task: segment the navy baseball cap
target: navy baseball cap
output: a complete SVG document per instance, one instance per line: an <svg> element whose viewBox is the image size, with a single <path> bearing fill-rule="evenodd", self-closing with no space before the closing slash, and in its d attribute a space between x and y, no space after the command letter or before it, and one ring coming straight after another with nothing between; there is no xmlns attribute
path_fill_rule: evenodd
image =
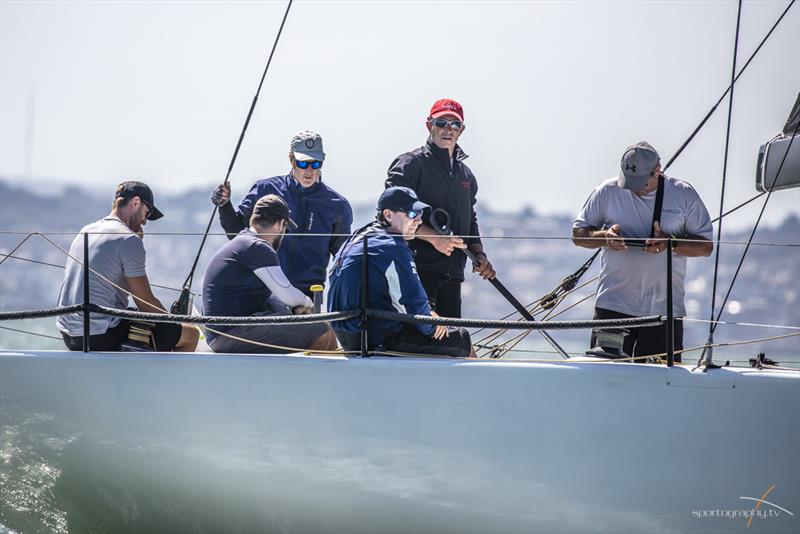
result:
<svg viewBox="0 0 800 534"><path fill-rule="evenodd" d="M623 154L621 162L621 169L618 181L619 186L635 192L640 191L645 187L652 173L660 163L660 157L654 147L644 140L628 147Z"/></svg>
<svg viewBox="0 0 800 534"><path fill-rule="evenodd" d="M377 210L381 211L385 209L389 209L395 211L407 212L412 210L420 212L426 209L430 209L430 206L420 201L414 191L410 188L399 186L393 186L384 190L378 201Z"/></svg>
<svg viewBox="0 0 800 534"><path fill-rule="evenodd" d="M163 214L154 204L154 199L152 191L148 185L142 182L136 181L127 181L118 185L115 194L115 198L123 198L128 199L138 196L141 200L149 209L147 219L152 221L162 218Z"/></svg>

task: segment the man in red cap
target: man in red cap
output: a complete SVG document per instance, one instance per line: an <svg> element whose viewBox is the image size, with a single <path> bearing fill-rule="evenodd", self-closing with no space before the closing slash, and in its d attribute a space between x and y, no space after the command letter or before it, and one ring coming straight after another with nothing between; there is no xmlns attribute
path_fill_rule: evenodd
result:
<svg viewBox="0 0 800 534"><path fill-rule="evenodd" d="M399 186L407 187L415 191L420 200L433 208L432 214L423 218L424 224L420 225L410 246L416 253L415 259L421 281L430 301L431 306L439 315L447 317L461 317L461 285L464 280L464 269L467 257L463 250L468 248L478 259L472 270L487 280L495 277L495 273L483 249L474 206L476 202L477 182L472 172L463 162L467 156L457 143L465 128L463 107L453 99L439 99L432 107L426 122L430 136L424 146L403 154L394 160L389 169L385 187ZM434 217L443 210L450 216L448 226L453 235L442 235L434 229L441 225Z"/></svg>

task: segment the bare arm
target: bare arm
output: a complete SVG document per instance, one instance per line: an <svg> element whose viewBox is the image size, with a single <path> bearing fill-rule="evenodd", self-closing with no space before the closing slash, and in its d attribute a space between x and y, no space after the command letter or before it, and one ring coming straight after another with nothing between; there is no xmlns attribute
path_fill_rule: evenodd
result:
<svg viewBox="0 0 800 534"><path fill-rule="evenodd" d="M591 227L582 227L584 228L573 227L572 240L575 245L592 249L600 248L606 246L614 250L623 250L627 249L623 239L619 238L619 225L615 224L607 229L599 229Z"/></svg>
<svg viewBox="0 0 800 534"><path fill-rule="evenodd" d="M442 236L426 224L421 224L418 228L416 234L416 238L426 241L434 247L437 251L449 257L455 248L464 249L468 247L461 238L453 236Z"/></svg>
<svg viewBox="0 0 800 534"><path fill-rule="evenodd" d="M680 238L681 241L676 242L677 248L673 248L674 254L686 257L709 257L713 251L713 242L705 238L698 236L692 235ZM693 241L683 241L683 239L691 240Z"/></svg>
<svg viewBox="0 0 800 534"><path fill-rule="evenodd" d="M127 283L132 294L135 296L134 301L137 309L143 312L160 313L167 313L165 308L161 302L153 295L147 275L139 277L126 277Z"/></svg>

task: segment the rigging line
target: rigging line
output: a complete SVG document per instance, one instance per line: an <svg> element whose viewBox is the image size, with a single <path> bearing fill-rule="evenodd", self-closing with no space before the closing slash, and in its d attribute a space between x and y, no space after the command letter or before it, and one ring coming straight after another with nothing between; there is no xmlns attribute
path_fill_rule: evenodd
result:
<svg viewBox="0 0 800 534"><path fill-rule="evenodd" d="M779 325L770 324L750 323L731 322L707 320L703 319L682 317L684 318L674 318L677 320L692 322L713 323L728 325L756 327L793 330L800 330L800 327L795 326Z"/></svg>
<svg viewBox="0 0 800 534"><path fill-rule="evenodd" d="M741 18L742 0L738 0L738 5L734 47L732 64L729 102L724 153L722 179L719 211L720 215L717 230L717 241L721 240L723 223L722 214L724 211L724 202L726 183L732 116L733 101L734 99L734 88ZM715 248L715 259L713 275L712 290L710 312L710 321L714 319L716 296L716 291L718 279L719 263L721 244L717 244ZM713 344L714 324L709 323L708 344ZM711 360L711 354L708 359Z"/></svg>
<svg viewBox="0 0 800 534"><path fill-rule="evenodd" d="M792 145L800 129L800 122L795 129L776 173L775 178L772 183L767 194L758 217L754 225L746 246L742 254L718 313L716 317L715 321L719 321L724 310L744 261L750 249L750 244L756 232L778 179L783 168ZM706 349L704 349L698 360L697 366L700 366L706 356ZM710 357L705 360L706 365L711 365ZM711 328L712 335L716 328L716 323Z"/></svg>
<svg viewBox="0 0 800 534"><path fill-rule="evenodd" d="M766 194L767 193L762 191L753 197L719 216L711 221L712 224L718 221L752 202L757 199Z"/></svg>
<svg viewBox="0 0 800 534"><path fill-rule="evenodd" d="M0 326L0 329L7 330L36 336L48 338L64 342L63 339L59 337L28 331L2 326Z"/></svg>
<svg viewBox="0 0 800 534"><path fill-rule="evenodd" d="M23 239L7 254L5 256L1 261L0 259L0 266L15 252L30 238L35 235L42 235L38 232L32 232L27 234L25 238Z"/></svg>
<svg viewBox="0 0 800 534"><path fill-rule="evenodd" d="M521 333L501 344L496 346L505 348L502 351L498 356L494 358L499 358L509 351L514 349L531 331L522 331ZM594 296L594 293L592 293L571 304L571 305L555 314L551 313L544 317L543 320L547 320L554 319L573 308L581 304ZM508 343L512 343L510 347L505 347ZM567 296L565 295L560 299L562 300Z"/></svg>
<svg viewBox="0 0 800 534"><path fill-rule="evenodd" d="M59 268L63 270L66 267L63 265L55 264L29 258L0 253L0 256L21 261ZM182 289L173 287L156 284L151 282L150 285L157 288L178 292ZM194 297L200 294L193 292Z"/></svg>
<svg viewBox="0 0 800 534"><path fill-rule="evenodd" d="M228 183L233 168L250 121L269 68L275 52L292 4L293 0L289 0L282 20L257 89L248 112L229 165L224 182ZM217 210L217 206L215 205L205 231L192 266L184 284L184 288L191 286L196 268L210 229L216 215Z"/></svg>
<svg viewBox="0 0 800 534"><path fill-rule="evenodd" d="M787 6L751 55L737 75L733 78L733 82L725 91L716 103L712 107L687 139L670 159L664 167L664 172L671 165L694 138L714 113L718 106L732 89L734 85L747 68L791 8L794 4L796 0L791 0Z"/></svg>

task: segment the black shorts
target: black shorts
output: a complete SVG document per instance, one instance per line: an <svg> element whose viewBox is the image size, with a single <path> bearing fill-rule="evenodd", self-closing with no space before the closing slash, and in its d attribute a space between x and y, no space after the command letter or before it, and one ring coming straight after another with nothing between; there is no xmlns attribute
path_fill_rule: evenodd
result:
<svg viewBox="0 0 800 534"><path fill-rule="evenodd" d="M623 344L623 351L629 356L634 357L666 353L666 324L657 326L648 327L628 328L628 333L625 337ZM615 319L636 317L611 310L600 308L595 308L594 319ZM683 350L683 321L675 320L674 325L673 338L675 351ZM593 349L597 343L596 335L593 330L590 342ZM681 362L681 354L674 354L674 362ZM638 363L645 363L642 359ZM614 331L610 328L606 330Z"/></svg>
<svg viewBox="0 0 800 534"><path fill-rule="evenodd" d="M465 358L471 355L471 340L468 332L465 328L448 327L449 335L441 340L434 339L421 333L412 324L404 324L398 332L385 335L383 345L369 350L374 350L379 353L384 350L390 352L402 352L410 355L460 357ZM355 333L340 331L336 331L337 338L343 349L349 352L360 350L360 333Z"/></svg>
<svg viewBox="0 0 800 534"><path fill-rule="evenodd" d="M131 320L121 319L120 324L108 329L104 334L90 335L90 350L102 352L119 351L122 343L128 340L128 336ZM153 334L157 351L164 352L171 351L177 344L180 339L182 331L181 323L154 323ZM68 349L72 351L83 351L83 336L73 337L63 333L61 334Z"/></svg>

